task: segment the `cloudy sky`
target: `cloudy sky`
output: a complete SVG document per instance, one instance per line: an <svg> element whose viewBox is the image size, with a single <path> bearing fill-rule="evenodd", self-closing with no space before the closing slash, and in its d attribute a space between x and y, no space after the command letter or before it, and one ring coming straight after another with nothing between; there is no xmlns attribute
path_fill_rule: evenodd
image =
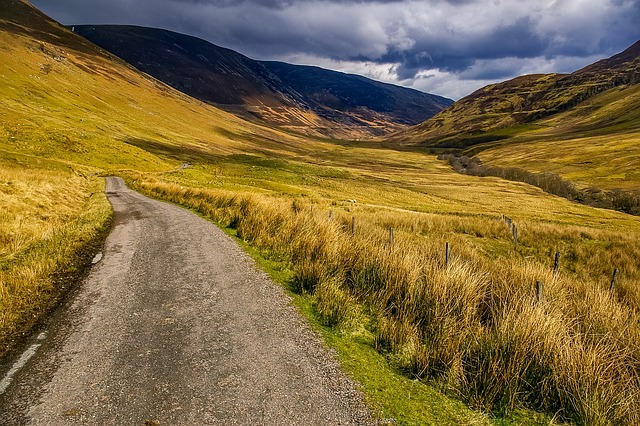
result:
<svg viewBox="0 0 640 426"><path fill-rule="evenodd" d="M32 4L63 24L130 24L162 28L196 36L221 46L233 49L254 59L278 60L299 64L316 65L398 84L449 97L456 100L487 84L530 73L571 72L595 61L622 51L640 39L640 0L302 0L31 0Z"/></svg>

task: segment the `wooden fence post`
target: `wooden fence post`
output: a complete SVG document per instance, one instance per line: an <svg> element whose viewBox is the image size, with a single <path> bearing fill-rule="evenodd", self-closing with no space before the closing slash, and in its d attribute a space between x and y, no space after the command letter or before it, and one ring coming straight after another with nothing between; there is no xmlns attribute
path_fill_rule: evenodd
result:
<svg viewBox="0 0 640 426"><path fill-rule="evenodd" d="M518 236L519 236L518 232L517 227L511 218L503 214L502 217L503 220L506 224L508 228L512 235L513 240L515 245L517 245L518 241Z"/></svg>
<svg viewBox="0 0 640 426"><path fill-rule="evenodd" d="M555 253L554 265L553 269L553 273L554 279L558 279L557 278L559 274L559 269L561 253L559 251Z"/></svg>
<svg viewBox="0 0 640 426"><path fill-rule="evenodd" d="M539 304L542 300L543 296L543 282L541 281L536 281L536 299Z"/></svg>
<svg viewBox="0 0 640 426"><path fill-rule="evenodd" d="M448 242L446 242L445 247L445 267L448 268L450 260L450 243Z"/></svg>
<svg viewBox="0 0 640 426"><path fill-rule="evenodd" d="M619 271L618 267L617 269L616 267L613 272L612 278L610 284L610 291L613 291L617 278Z"/></svg>
<svg viewBox="0 0 640 426"><path fill-rule="evenodd" d="M394 232L393 227L390 227L389 232L389 239L390 245L393 245L394 241Z"/></svg>

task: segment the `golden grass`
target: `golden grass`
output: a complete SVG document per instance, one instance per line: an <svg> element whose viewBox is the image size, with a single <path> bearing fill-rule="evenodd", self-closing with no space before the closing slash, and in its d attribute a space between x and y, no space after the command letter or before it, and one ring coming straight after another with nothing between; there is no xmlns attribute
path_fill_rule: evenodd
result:
<svg viewBox="0 0 640 426"><path fill-rule="evenodd" d="M552 172L560 175L584 188L594 186L603 189L620 188L626 190L640 190L640 136L636 133L591 136L568 139L541 139L494 148L484 151L479 155L485 163L505 167L518 167L534 172Z"/></svg>
<svg viewBox="0 0 640 426"><path fill-rule="evenodd" d="M295 275L292 288L315 295L318 314L328 324L347 329L352 318L364 315L360 305L365 306L378 349L388 353L393 362L413 375L438 382L456 392L473 406L496 412L509 412L522 405L588 424L636 424L640 419L640 327L637 260L638 232L628 233L540 223L523 223L521 247L515 247L500 221L474 217L448 217L386 211L381 219L372 214L334 211L330 218L327 209L301 200L188 188L137 175L137 188L162 198L181 203L236 229L241 237L275 257L291 264ZM563 258L563 270L557 279L551 271L553 249L563 243L572 247ZM610 272L614 264L626 273L611 294L604 271ZM451 265L444 266L443 236L454 242ZM536 301L535 282L544 282L544 299ZM491 241L500 249L489 252L475 237ZM390 244L388 226L394 226L395 243ZM606 250L592 248L601 244Z"/></svg>
<svg viewBox="0 0 640 426"><path fill-rule="evenodd" d="M103 191L102 180L79 175L71 171L51 170L34 168L27 170L1 162L0 167L0 203L3 207L0 217L0 340L1 356L10 347L9 343L39 320L40 315L52 307L71 284L74 276L80 273L88 255L102 239L112 213Z"/></svg>

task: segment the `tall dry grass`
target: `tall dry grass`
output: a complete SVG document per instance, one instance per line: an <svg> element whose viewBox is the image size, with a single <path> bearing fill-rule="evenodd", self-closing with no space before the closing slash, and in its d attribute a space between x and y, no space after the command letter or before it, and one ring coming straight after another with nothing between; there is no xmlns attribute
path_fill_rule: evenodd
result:
<svg viewBox="0 0 640 426"><path fill-rule="evenodd" d="M27 330L47 311L70 286L76 275L80 273L89 253L101 240L108 225L112 210L102 192L102 182L96 178L87 178L66 170L27 170L17 167L0 167L0 204L2 208L0 215L0 357L8 350L11 341Z"/></svg>
<svg viewBox="0 0 640 426"><path fill-rule="evenodd" d="M293 289L314 295L317 312L326 324L340 328L365 311L371 321L377 348L409 374L434 381L458 393L470 405L495 412L507 412L523 405L586 425L640 425L640 319L637 295L631 288L639 284L637 266L638 235L545 225L537 228L533 222L523 225L523 247L514 247L509 232L496 220L479 217L442 217L392 212L377 215L364 213L355 217L355 230L350 214L329 212L300 200L186 188L139 177L136 185L141 191L193 208L225 225L236 228L239 236L290 265L294 272ZM613 265L627 271L625 280L611 293L600 271L610 271ZM565 266L557 278L551 270L552 253L561 244L572 245L563 260ZM474 245L475 238L490 239L499 250L490 256ZM443 237L452 237L454 253L448 266L444 264ZM537 301L535 282L544 282L543 298ZM393 225L396 237L391 244L388 227Z"/></svg>

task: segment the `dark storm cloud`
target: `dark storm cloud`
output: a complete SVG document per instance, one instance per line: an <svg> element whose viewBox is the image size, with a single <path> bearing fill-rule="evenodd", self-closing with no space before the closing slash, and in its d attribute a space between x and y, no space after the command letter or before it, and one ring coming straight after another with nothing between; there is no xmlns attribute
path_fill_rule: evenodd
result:
<svg viewBox="0 0 640 426"><path fill-rule="evenodd" d="M544 0L533 2L526 0L375 0L109 0L90 2L83 0L32 0L33 4L64 24L89 23L118 23L160 27L197 36L255 58L290 60L301 57L308 63L321 65L331 63L347 71L351 69L367 72L363 64L371 68L371 76L389 71L386 79L400 81L406 84L432 84L443 74L454 80L481 83L486 80L510 78L524 72L571 71L597 58L607 57L626 48L640 38L640 0Z"/></svg>
<svg viewBox="0 0 640 426"><path fill-rule="evenodd" d="M544 37L536 34L532 30L532 25L529 18L525 17L511 24L494 28L486 32L468 39L459 39L455 37L443 38L426 37L421 39L420 34L416 35L416 42L409 51L394 50L383 56L379 61L398 63L398 74L401 79L413 78L420 70L433 68L453 73L458 73L468 69L478 60L496 59L507 57L519 57L524 58L544 55L548 42ZM502 69L489 78L499 78L509 74L506 70Z"/></svg>

